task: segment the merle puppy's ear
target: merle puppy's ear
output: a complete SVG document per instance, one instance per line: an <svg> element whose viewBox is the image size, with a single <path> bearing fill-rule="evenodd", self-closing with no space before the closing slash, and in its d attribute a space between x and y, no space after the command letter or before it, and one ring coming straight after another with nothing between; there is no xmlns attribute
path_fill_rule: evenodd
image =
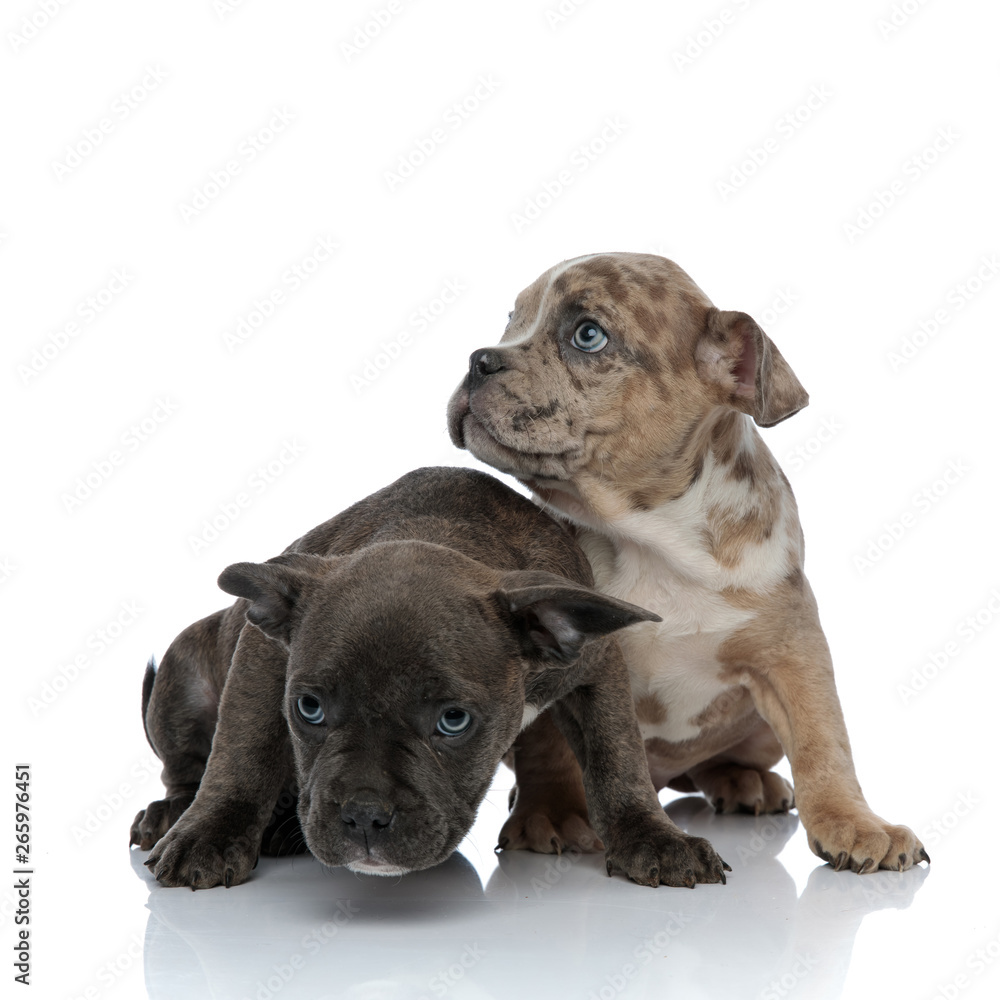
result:
<svg viewBox="0 0 1000 1000"><path fill-rule="evenodd" d="M251 604L246 613L246 619L271 637L287 646L298 617L299 603L304 591L313 583L328 572L334 560L327 557L303 554L286 554L260 564L246 562L234 564L224 570L218 580L219 587L229 594L249 600Z"/></svg>
<svg viewBox="0 0 1000 1000"><path fill-rule="evenodd" d="M606 635L640 621L662 621L658 615L634 605L604 595L555 575L533 572L508 574L504 581L506 586L494 594L501 607L510 614L526 651L530 656L567 663L576 659L587 640ZM547 578L547 582L537 582L541 576ZM517 576L528 578L519 582Z"/></svg>
<svg viewBox="0 0 1000 1000"><path fill-rule="evenodd" d="M723 389L725 401L737 409L752 416L759 426L770 427L793 415L808 404L808 394L774 344L747 313L732 311L723 311L713 308L708 311L705 329L696 347L696 362L699 375L706 381Z"/></svg>

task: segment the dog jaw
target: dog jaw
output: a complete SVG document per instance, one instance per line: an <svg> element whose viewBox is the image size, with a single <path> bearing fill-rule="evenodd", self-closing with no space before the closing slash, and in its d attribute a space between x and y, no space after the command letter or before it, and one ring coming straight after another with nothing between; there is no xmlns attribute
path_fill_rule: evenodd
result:
<svg viewBox="0 0 1000 1000"><path fill-rule="evenodd" d="M464 383L454 393L448 406L448 421L449 433L454 444L469 451L482 461L503 472L522 479L527 476L564 480L571 477L580 464L583 452L582 443L574 440L554 445L535 429L525 432L522 425L538 422L543 426L545 418L511 402L511 392L479 392L472 398ZM516 430L519 423L523 429Z"/></svg>

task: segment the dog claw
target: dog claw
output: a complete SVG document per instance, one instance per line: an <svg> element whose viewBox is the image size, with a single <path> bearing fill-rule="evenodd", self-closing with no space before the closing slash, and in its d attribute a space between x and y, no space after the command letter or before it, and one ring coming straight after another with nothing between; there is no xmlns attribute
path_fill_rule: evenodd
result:
<svg viewBox="0 0 1000 1000"><path fill-rule="evenodd" d="M233 869L227 868L225 872L224 879L224 886L229 889L233 883L234 874Z"/></svg>
<svg viewBox="0 0 1000 1000"><path fill-rule="evenodd" d="M841 852L838 856L833 866L835 871L842 871L849 865L849 854L846 852Z"/></svg>
<svg viewBox="0 0 1000 1000"><path fill-rule="evenodd" d="M817 839L814 839L814 845L815 853L824 860L829 863L833 864L833 858L830 852L826 851L822 846L821 842Z"/></svg>
<svg viewBox="0 0 1000 1000"><path fill-rule="evenodd" d="M917 862L925 861L929 864L931 860L930 857L924 848L920 848L919 856L916 859Z"/></svg>
<svg viewBox="0 0 1000 1000"><path fill-rule="evenodd" d="M612 863L609 859L606 863L607 875L611 878L613 871L613 867Z"/></svg>

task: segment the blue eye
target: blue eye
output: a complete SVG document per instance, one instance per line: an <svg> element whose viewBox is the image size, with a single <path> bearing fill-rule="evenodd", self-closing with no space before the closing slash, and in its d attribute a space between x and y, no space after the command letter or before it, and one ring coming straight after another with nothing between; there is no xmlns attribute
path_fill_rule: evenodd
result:
<svg viewBox="0 0 1000 1000"><path fill-rule="evenodd" d="M578 326L571 340L571 344L579 350L589 353L595 353L601 351L607 346L609 339L605 331L598 325L591 321L585 321Z"/></svg>
<svg viewBox="0 0 1000 1000"><path fill-rule="evenodd" d="M299 715L305 722L315 725L321 724L326 716L318 700L314 696L306 695L299 698L296 703L296 707Z"/></svg>
<svg viewBox="0 0 1000 1000"><path fill-rule="evenodd" d="M464 734L470 727L472 723L472 716L467 711L452 708L444 712L438 721L436 731L442 735L452 737Z"/></svg>

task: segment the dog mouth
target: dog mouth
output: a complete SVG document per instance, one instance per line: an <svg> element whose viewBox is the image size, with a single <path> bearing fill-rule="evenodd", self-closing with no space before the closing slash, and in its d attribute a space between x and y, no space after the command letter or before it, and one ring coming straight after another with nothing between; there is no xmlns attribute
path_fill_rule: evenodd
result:
<svg viewBox="0 0 1000 1000"><path fill-rule="evenodd" d="M534 477L549 479L564 480L571 476L571 466L581 457L577 448L561 450L523 450L502 440L498 431L473 413L469 413L463 421L463 431L466 448L479 459L500 471L519 478Z"/></svg>
<svg viewBox="0 0 1000 1000"><path fill-rule="evenodd" d="M570 466L581 459L581 449L577 447L564 447L538 448L539 442L532 442L536 446L529 449L511 441L511 436L488 409L476 405L476 397L471 396L464 383L451 398L448 410L449 434L456 447L468 450L479 459L500 471L519 478L534 477L563 480L570 475Z"/></svg>
<svg viewBox="0 0 1000 1000"><path fill-rule="evenodd" d="M467 831L458 829L457 825L435 810L397 810L391 822L379 829L376 824L370 829L360 831L346 823L342 817L340 803L329 800L321 802L307 795L305 813L300 818L306 844L314 857L329 868L343 867L358 873L386 876L397 876L435 866L448 858Z"/></svg>
<svg viewBox="0 0 1000 1000"><path fill-rule="evenodd" d="M435 866L446 860L452 852L451 837L430 837L431 843L422 842L373 844L366 847L340 838L331 838L327 831L321 832L314 827L312 831L307 831L306 840L311 853L323 864L332 868L344 867L353 872L384 876L397 876Z"/></svg>
<svg viewBox="0 0 1000 1000"><path fill-rule="evenodd" d="M449 435L456 448L465 449L464 421L466 416L470 414L470 402L468 389L464 381L450 399L447 412L447 420Z"/></svg>

